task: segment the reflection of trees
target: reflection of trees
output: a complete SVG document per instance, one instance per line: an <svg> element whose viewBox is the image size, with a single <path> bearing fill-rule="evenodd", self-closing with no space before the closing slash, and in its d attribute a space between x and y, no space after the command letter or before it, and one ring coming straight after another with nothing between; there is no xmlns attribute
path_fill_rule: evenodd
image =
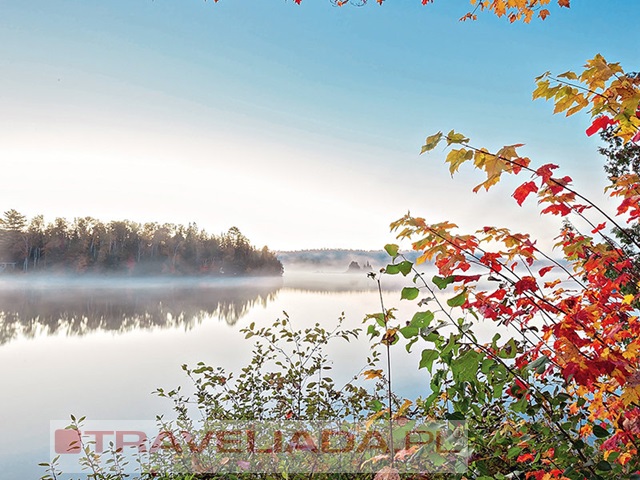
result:
<svg viewBox="0 0 640 480"><path fill-rule="evenodd" d="M224 320L232 326L253 307L274 300L281 285L281 279L267 279L263 278L205 282L195 281L169 282L165 280L120 283L105 281L77 283L73 281L59 284L48 281L35 284L10 282L0 285L0 344L4 344L20 336L28 338L53 334L82 335L95 331L124 332L143 329L182 327L188 330L210 316Z"/></svg>

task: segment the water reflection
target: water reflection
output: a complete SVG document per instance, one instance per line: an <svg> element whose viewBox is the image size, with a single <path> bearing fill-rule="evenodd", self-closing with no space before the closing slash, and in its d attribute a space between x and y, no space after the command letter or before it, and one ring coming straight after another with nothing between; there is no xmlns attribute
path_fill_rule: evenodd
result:
<svg viewBox="0 0 640 480"><path fill-rule="evenodd" d="M118 279L106 277L40 277L26 276L0 279L0 346L16 339L60 334L81 336L96 331L120 333L158 328L174 328L191 329L207 318L217 318L232 326L255 307L267 305L275 300L280 291L310 292L331 295L337 293L374 291L378 285L365 274L291 273L282 278L238 278L212 279L192 278ZM385 279L383 290L389 290L397 287Z"/></svg>
<svg viewBox="0 0 640 480"><path fill-rule="evenodd" d="M82 335L95 331L109 331L119 333L137 330L178 327L189 329L202 322L205 318L214 317L233 325L254 307L273 301L282 285L282 279L269 279L260 278L218 281L178 280L131 280L115 282L109 279L71 280L6 281L0 282L0 346L20 337L25 338L55 334Z"/></svg>

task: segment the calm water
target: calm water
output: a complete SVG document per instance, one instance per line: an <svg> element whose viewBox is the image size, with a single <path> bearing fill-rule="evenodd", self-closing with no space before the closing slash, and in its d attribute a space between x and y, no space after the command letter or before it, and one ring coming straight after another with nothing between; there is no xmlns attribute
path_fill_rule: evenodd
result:
<svg viewBox="0 0 640 480"><path fill-rule="evenodd" d="M287 312L296 328L319 323L330 329L344 311L346 328L361 327L365 314L380 311L379 298L374 282L361 275L333 274L288 274L282 279L262 279L214 281L190 280L172 280L118 281L106 279L59 280L30 278L29 284L0 279L0 378L2 382L0 400L0 479L17 480L38 479L43 472L36 463L49 460L49 421L84 415L91 419L154 420L156 413L171 416L171 403L150 394L158 387L189 386L179 365L201 362L234 370L248 362L253 343L244 339L238 330L250 324L267 325ZM417 370L417 358L407 356L403 348L396 348L394 372L397 389L408 394L424 393L425 375ZM363 334L362 342L335 347L331 353L335 363L333 377L347 379L359 370L369 350L369 345ZM387 306L398 305L400 284L387 286L384 295ZM413 310L406 304L407 315Z"/></svg>

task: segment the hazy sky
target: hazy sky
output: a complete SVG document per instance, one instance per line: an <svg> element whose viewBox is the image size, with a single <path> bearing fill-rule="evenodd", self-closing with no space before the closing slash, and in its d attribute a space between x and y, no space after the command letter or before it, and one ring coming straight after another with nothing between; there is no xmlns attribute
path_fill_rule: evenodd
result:
<svg viewBox="0 0 640 480"><path fill-rule="evenodd" d="M467 0L441 0L424 7L419 0L387 0L383 6L334 8L327 0L304 0L300 6L285 0L221 0L217 3L194 0L0 0L0 212L12 207L30 216L42 213L49 222L57 216L144 221L194 222L216 234L236 225L253 243L279 249L324 247L379 248L394 238L387 225L408 211L435 220L450 219L469 229L502 222L543 235L553 232L556 221L541 221L533 206L522 209L509 199L514 183L475 196L470 190L481 178L467 169L452 181L443 160L446 152L440 149L429 156L417 156L426 135L454 128L470 136L476 145L494 148L513 143L528 144L522 151L537 163L559 162L580 188L599 198L603 183L602 160L595 151L599 140L586 137L587 116L553 117L551 104L531 100L534 77L548 70L559 72L577 68L598 52L629 70L640 70L640 51L635 38L640 9L638 0L574 0L570 11L553 5L549 19L529 25L513 24L486 14L476 22L457 22L469 8Z"/></svg>

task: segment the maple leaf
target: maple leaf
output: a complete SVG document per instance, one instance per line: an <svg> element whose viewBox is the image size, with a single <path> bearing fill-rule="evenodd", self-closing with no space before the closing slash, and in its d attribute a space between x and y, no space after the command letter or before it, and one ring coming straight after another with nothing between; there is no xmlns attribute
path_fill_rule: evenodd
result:
<svg viewBox="0 0 640 480"><path fill-rule="evenodd" d="M558 0L558 5L561 7L570 8L570 0Z"/></svg>
<svg viewBox="0 0 640 480"><path fill-rule="evenodd" d="M538 288L535 278L530 276L525 276L514 284L516 294L521 294L527 291L536 291Z"/></svg>
<svg viewBox="0 0 640 480"><path fill-rule="evenodd" d="M481 276L478 274L476 275L456 275L453 277L453 281L456 282L461 282L465 284L479 280Z"/></svg>
<svg viewBox="0 0 640 480"><path fill-rule="evenodd" d="M540 269L538 273L541 277L545 275L547 273L555 267L553 266L548 266Z"/></svg>
<svg viewBox="0 0 640 480"><path fill-rule="evenodd" d="M549 213L554 215L567 216L571 211L570 207L564 204L553 204L540 211L544 214Z"/></svg>
<svg viewBox="0 0 640 480"><path fill-rule="evenodd" d="M522 206L524 201L530 193L537 192L538 190L537 185L533 181L529 181L519 186L514 192L512 196L516 199L518 205Z"/></svg>
<svg viewBox="0 0 640 480"><path fill-rule="evenodd" d="M552 171L560 167L557 166L559 165L551 164L544 164L536 170L536 175L540 176L544 181L546 183L548 182L552 175Z"/></svg>
<svg viewBox="0 0 640 480"><path fill-rule="evenodd" d="M596 118L591 125L586 131L587 136L591 136L601 130L606 128L611 125L618 123L612 120L611 118L605 115Z"/></svg>
<svg viewBox="0 0 640 480"><path fill-rule="evenodd" d="M376 369L373 369L362 372L365 379L372 379L381 378L382 376L382 370Z"/></svg>
<svg viewBox="0 0 640 480"><path fill-rule="evenodd" d="M549 14L550 13L549 10L545 9L544 9L540 11L538 15L543 20L547 19L546 18Z"/></svg>
<svg viewBox="0 0 640 480"><path fill-rule="evenodd" d="M518 456L516 461L520 463L529 462L534 460L534 455L530 453L525 453L527 454L522 454Z"/></svg>
<svg viewBox="0 0 640 480"><path fill-rule="evenodd" d="M640 402L640 385L628 384L624 391L620 396L620 399L626 407L632 403L636 403Z"/></svg>

